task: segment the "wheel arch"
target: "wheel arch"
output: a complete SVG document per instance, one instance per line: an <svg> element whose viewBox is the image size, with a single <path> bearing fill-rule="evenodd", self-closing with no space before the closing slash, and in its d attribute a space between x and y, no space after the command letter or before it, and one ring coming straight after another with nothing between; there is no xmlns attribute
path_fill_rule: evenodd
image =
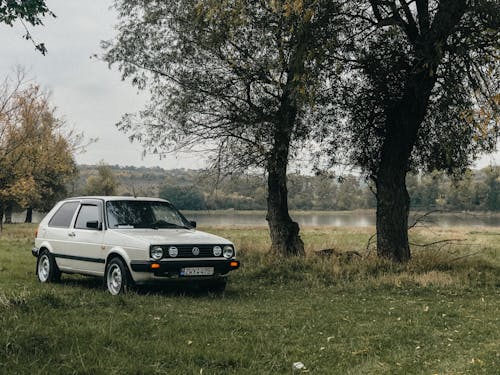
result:
<svg viewBox="0 0 500 375"><path fill-rule="evenodd" d="M53 251L52 247L48 241L44 241L40 244L38 252L40 254L43 250L47 250L48 252L53 253Z"/></svg>
<svg viewBox="0 0 500 375"><path fill-rule="evenodd" d="M120 258L123 262L126 267L127 267L128 273L132 279L133 281L132 273L130 265L130 259L125 251L121 248L113 248L108 254L106 257L105 262L105 273L107 272L107 268L110 261L115 258Z"/></svg>

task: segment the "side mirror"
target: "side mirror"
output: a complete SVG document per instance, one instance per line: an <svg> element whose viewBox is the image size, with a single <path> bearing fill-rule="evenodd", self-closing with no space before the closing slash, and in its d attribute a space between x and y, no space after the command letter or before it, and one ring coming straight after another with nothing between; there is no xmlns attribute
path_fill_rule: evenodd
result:
<svg viewBox="0 0 500 375"><path fill-rule="evenodd" d="M190 221L190 225L194 228L196 228L197 224L196 221Z"/></svg>
<svg viewBox="0 0 500 375"><path fill-rule="evenodd" d="M87 221L86 223L86 227L90 229L102 230L101 229L100 224L98 220L94 220L96 221Z"/></svg>

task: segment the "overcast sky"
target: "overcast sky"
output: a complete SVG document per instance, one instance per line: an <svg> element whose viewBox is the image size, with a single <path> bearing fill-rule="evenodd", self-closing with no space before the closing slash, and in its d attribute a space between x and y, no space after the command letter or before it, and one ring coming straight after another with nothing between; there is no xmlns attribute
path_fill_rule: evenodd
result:
<svg viewBox="0 0 500 375"><path fill-rule="evenodd" d="M110 70L105 62L90 58L93 54L101 52L99 44L101 40L111 39L115 34L116 13L110 8L112 0L47 0L48 7L58 16L54 19L46 17L44 26L31 29L34 38L39 42L44 42L48 50L48 55L42 56L29 41L22 39L23 29L18 25L12 28L5 25L0 25L0 43L2 50L0 57L0 78L6 76L16 64L24 66L32 77L45 88L52 92L52 102L58 109L58 114L66 119L71 126L85 133L88 138L99 138L98 142L90 146L86 153L77 156L77 163L94 164L102 160L109 164L141 166L159 166L166 169L175 168L201 168L204 164L199 155L189 156L184 154L167 156L161 160L155 155L142 156L142 148L138 143L131 144L125 134L117 130L115 124L125 112L138 112L147 100L146 93L139 93L127 82L121 81L120 74L115 70ZM491 164L499 164L500 153L495 156L485 156L477 165L481 167Z"/></svg>
<svg viewBox="0 0 500 375"><path fill-rule="evenodd" d="M115 126L123 113L136 111L142 108L147 99L146 93L140 93L127 82L122 81L119 73L115 70L110 70L105 62L89 58L96 53L100 53L100 41L110 39L115 35L116 14L110 7L112 0L47 0L47 5L57 15L55 19L48 17L44 19L45 26L30 29L37 42L44 42L48 50L47 56L42 56L29 41L23 39L24 30L19 24L12 28L5 25L0 25L0 43L2 50L0 57L0 67L1 79L12 71L13 67L18 64L27 68L28 76L52 92L52 104L58 108L58 115L65 118L70 126L84 132L88 138L98 138L98 142L90 146L85 154L77 155L77 163L94 164L102 160L109 164L144 166L159 166L163 168L199 168L204 165L199 156L173 155L160 159L155 155L142 156L142 147L138 144L129 142L127 135L117 130Z"/></svg>

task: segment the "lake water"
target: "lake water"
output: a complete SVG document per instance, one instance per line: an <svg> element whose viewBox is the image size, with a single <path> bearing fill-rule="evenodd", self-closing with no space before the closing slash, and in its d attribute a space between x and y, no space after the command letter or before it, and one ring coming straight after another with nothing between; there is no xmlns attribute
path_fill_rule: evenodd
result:
<svg viewBox="0 0 500 375"><path fill-rule="evenodd" d="M375 225L375 212L370 210L364 210L362 211L332 212L312 212L300 211L291 213L292 218L298 222L301 226L332 226L367 227ZM229 225L240 226L266 226L265 211L236 211L228 210L226 211L183 211L184 215L190 220L195 220L200 225L216 225L225 226ZM451 213L434 213L427 217L425 222L431 224L443 227L462 226L479 226L500 227L500 214ZM14 213L13 218L14 222L24 222L25 213ZM43 218L44 214L35 212L33 214L33 222L38 222ZM414 222L414 218L421 214L411 214L410 223Z"/></svg>
<svg viewBox="0 0 500 375"><path fill-rule="evenodd" d="M345 226L354 227L367 227L375 225L375 211L367 210L361 211L333 212L306 212L304 211L291 213L292 218L302 226L332 226L341 227ZM265 218L265 212L261 211L192 211L186 211L185 216L201 225L224 225L247 226L263 226L267 225ZM479 226L500 227L500 215L461 213L435 213L425 218L425 223L442 227L465 226ZM410 215L410 225L414 222L415 218L421 216L423 213L414 213Z"/></svg>

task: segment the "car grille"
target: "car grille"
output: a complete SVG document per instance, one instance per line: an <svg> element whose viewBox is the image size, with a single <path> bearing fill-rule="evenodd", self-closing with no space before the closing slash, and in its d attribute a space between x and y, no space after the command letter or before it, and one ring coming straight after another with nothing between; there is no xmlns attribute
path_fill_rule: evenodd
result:
<svg viewBox="0 0 500 375"><path fill-rule="evenodd" d="M175 246L178 250L178 256L175 258L205 258L209 257L214 258L223 258L223 256L215 257L213 254L213 247L217 245L168 245L166 246L161 246L164 250L164 258L171 258L168 254L168 248L171 246ZM199 249L199 254L194 256L193 252L193 248L196 247ZM219 245L223 250L224 245Z"/></svg>

